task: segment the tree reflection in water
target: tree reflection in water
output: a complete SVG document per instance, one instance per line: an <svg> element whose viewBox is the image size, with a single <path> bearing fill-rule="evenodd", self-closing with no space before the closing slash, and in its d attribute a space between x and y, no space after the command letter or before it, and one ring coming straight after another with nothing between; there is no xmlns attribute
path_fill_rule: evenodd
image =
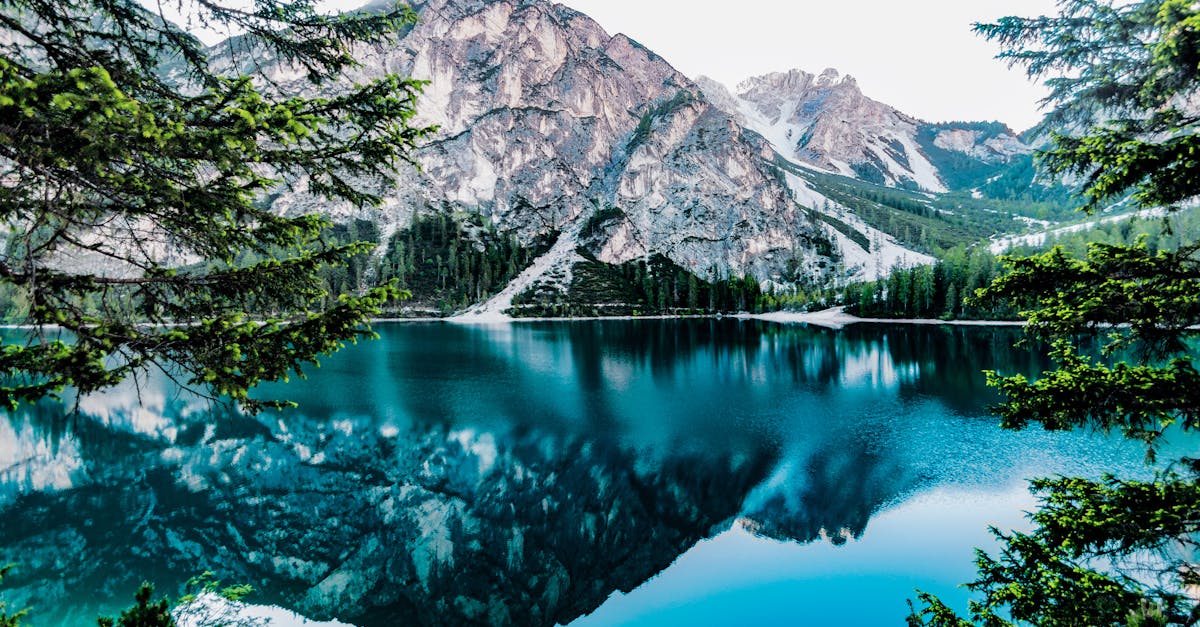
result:
<svg viewBox="0 0 1200 627"><path fill-rule="evenodd" d="M381 340L357 346L332 359L308 381L261 391L301 402L299 411L250 417L206 404L157 380L84 399L76 416L46 403L0 420L0 559L20 562L2 593L15 606L31 605L38 624L80 623L120 605L145 578L170 591L198 572L212 569L222 581L251 583L258 591L254 602L282 605L315 619L335 618L360 625L427 624L564 624L597 608L614 590L629 591L662 570L695 543L738 524L765 536L807 543L824 536L838 542L862 535L879 507L920 489L948 481L1004 481L1019 448L973 453L1002 437L984 408L993 398L979 374L982 369L1034 373L1045 364L1036 353L1011 349L1019 330L864 325L840 331L732 320L526 323L492 327L417 324L383 326Z"/></svg>

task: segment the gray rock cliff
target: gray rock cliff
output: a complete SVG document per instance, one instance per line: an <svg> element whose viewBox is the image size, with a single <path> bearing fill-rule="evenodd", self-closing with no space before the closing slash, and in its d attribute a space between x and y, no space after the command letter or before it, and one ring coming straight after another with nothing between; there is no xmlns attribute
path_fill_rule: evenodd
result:
<svg viewBox="0 0 1200 627"><path fill-rule="evenodd" d="M974 161L990 164L1004 163L1032 150L1009 130L984 130L979 123L929 124L864 95L854 77L841 75L837 70L827 69L817 75L798 70L752 77L738 84L734 92L709 77L696 79L711 102L736 118L738 122L764 136L783 157L802 164L887 186L904 186L934 192L948 191L958 180L953 170ZM958 154L960 158L947 157L947 153Z"/></svg>
<svg viewBox="0 0 1200 627"><path fill-rule="evenodd" d="M550 231L572 238L597 208L618 207L628 218L611 226L592 251L604 262L619 263L658 252L705 277L751 274L763 280L777 277L792 261L817 277L821 258L804 243L821 230L793 205L790 192L769 164L770 146L705 100L699 88L658 56L624 35L609 35L593 19L563 6L537 0L430 0L416 6L420 21L394 45L361 48L357 53L363 64L348 80L359 82L391 72L428 81L415 123L441 129L416 155L422 170L407 169L388 186L385 205L360 216L348 207L330 207L297 191L285 191L273 201L281 212L320 210L339 220L366 216L384 226L384 232L404 227L417 211L459 211L483 214L500 228L516 232L525 242ZM261 58L254 67L285 90L308 89L295 69Z"/></svg>

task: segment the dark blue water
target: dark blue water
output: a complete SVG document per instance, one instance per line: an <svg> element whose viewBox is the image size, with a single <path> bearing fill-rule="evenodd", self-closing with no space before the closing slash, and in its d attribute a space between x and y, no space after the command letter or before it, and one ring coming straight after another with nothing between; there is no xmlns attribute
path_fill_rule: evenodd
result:
<svg viewBox="0 0 1200 627"><path fill-rule="evenodd" d="M221 581L254 585L252 602L358 625L433 624L610 625L901 625L916 587L964 606L974 546L991 546L986 526L1020 527L1034 502L1024 487L1028 477L1061 473L1145 472L1139 447L1091 433L1002 432L987 407L997 399L983 383L982 369L1035 374L1048 364L1035 352L1010 348L1020 330L862 325L838 331L751 321L689 320L538 323L491 326L400 324L380 326L381 339L348 348L303 380L261 389L260 396L297 400L300 409L251 417L213 405L154 378L80 401L78 414L47 404L0 420L0 558L19 565L0 590L10 606L30 606L34 625L93 624L95 614L125 605L139 582L147 579L174 596L189 576L211 569Z"/></svg>

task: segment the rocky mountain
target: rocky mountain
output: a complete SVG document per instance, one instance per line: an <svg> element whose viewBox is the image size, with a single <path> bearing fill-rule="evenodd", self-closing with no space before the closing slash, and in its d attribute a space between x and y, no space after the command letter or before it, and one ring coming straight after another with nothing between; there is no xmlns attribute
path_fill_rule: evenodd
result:
<svg viewBox="0 0 1200 627"><path fill-rule="evenodd" d="M1004 164L1032 151L1012 131L998 124L984 125L969 123L929 124L864 95L853 77L841 75L832 67L816 75L799 70L753 77L741 82L733 92L714 80L703 76L696 80L710 100L745 126L766 138L780 155L792 161L877 184L938 192L961 189L960 170L990 164Z"/></svg>
<svg viewBox="0 0 1200 627"><path fill-rule="evenodd" d="M422 169L405 171L389 186L385 206L361 216L344 207L327 207L302 194L284 189L273 201L280 211L322 210L340 219L367 218L381 225L385 235L411 222L414 213L433 212L481 214L497 227L530 242L547 233L559 233L561 241L539 265L539 277L556 270L568 278L581 244L602 263L618 264L657 253L704 279L750 275L762 280L779 279L787 268L801 268L806 278L824 277L833 264L828 254L820 254L814 240L826 238L824 230L793 203L790 192L770 164L771 146L704 99L699 88L658 56L624 35L610 35L586 15L543 0L428 0L415 5L420 21L394 45L358 49L363 65L346 80L359 81L393 72L428 81L415 124L439 126L440 131L416 155ZM269 59L228 60L231 66L259 71L286 91L310 89L294 69ZM619 209L620 217L590 230L587 243L579 235L598 209Z"/></svg>
<svg viewBox="0 0 1200 627"><path fill-rule="evenodd" d="M476 276L470 289L426 299L442 312L469 309L478 315L525 313L670 311L671 307L695 308L679 287L697 283L714 294L747 277L762 290L820 286L883 276L893 267L933 263L935 251L1027 229L1012 213L1024 208L968 202L1029 188L1033 173L1028 147L1003 125L970 123L928 124L865 96L853 78L828 70L816 76L798 70L748 79L732 91L709 79L689 80L662 58L624 35L610 35L588 16L548 0L424 0L413 5L420 20L396 42L355 50L362 63L345 81L362 82L393 72L428 81L414 123L440 129L414 156L419 164L383 185L384 205L367 211L325 203L302 192L304 181L294 181L269 199L280 213L319 211L342 223L375 224L380 255L402 260L413 229L428 216L449 217L464 240L438 253L417 240L431 266L419 282L443 286L450 249L472 247L497 260L509 252L490 253L491 243L513 237L526 249L518 263L495 261L486 281ZM231 72L259 74L271 88L286 92L312 92L301 71L262 53L252 42L233 40L213 47L214 58ZM633 296L632 286L653 284L673 295ZM411 260L380 274L406 276L422 273ZM968 196L943 202L940 197L956 190ZM725 301L739 306L746 299L740 294Z"/></svg>
<svg viewBox="0 0 1200 627"><path fill-rule="evenodd" d="M732 90L707 76L695 79L707 99L772 146L774 163L783 173L797 203L823 222L840 255L839 266L850 279L869 280L887 275L891 268L933 263L939 251L1040 228L1073 217L1070 191L1062 182L1040 178L1033 162L1033 146L1024 138L1000 122L926 122L865 96L856 81L831 68L817 74L796 70L748 78Z"/></svg>

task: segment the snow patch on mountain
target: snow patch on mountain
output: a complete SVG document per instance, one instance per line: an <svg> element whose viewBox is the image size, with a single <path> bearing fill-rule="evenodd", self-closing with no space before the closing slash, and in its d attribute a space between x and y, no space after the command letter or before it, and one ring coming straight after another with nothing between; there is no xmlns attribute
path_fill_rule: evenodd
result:
<svg viewBox="0 0 1200 627"><path fill-rule="evenodd" d="M1026 246L1035 247L1044 246L1048 241L1056 237L1088 230L1100 225L1137 218L1147 219L1161 217L1166 214L1166 210L1161 208L1151 208L1093 220L1086 222L1047 230L1037 233L1009 236L993 240L989 247L990 251L994 254L1004 254L1013 248Z"/></svg>
<svg viewBox="0 0 1200 627"><path fill-rule="evenodd" d="M853 77L840 75L835 69L827 69L818 76L798 70L750 78L738 84L735 94L714 79L701 77L696 81L709 100L747 128L763 136L779 154L788 159L842 175L860 178L878 178L877 182L892 186L915 185L931 193L948 191L933 164L921 151L915 139L920 122L888 106L865 97Z"/></svg>
<svg viewBox="0 0 1200 627"><path fill-rule="evenodd" d="M467 323L494 323L511 321L512 317L507 313L513 306L513 299L540 281L546 281L549 277L553 277L560 291L566 292L571 282L571 269L574 264L584 260L576 251L578 246L577 233L563 233L548 252L537 259L500 292L490 299L450 319L454 322Z"/></svg>
<svg viewBox="0 0 1200 627"><path fill-rule="evenodd" d="M894 133L889 136L904 147L904 153L908 155L907 161L909 166L907 172L918 185L927 191L936 192L944 192L948 191L946 187L942 182L936 168L924 155L911 135ZM889 162L894 164L895 160Z"/></svg>
<svg viewBox="0 0 1200 627"><path fill-rule="evenodd" d="M853 281L871 281L886 277L893 269L935 264L936 258L907 248L890 235L870 226L850 210L813 189L802 177L786 172L786 178L798 203L842 222L865 237L869 241L870 250L865 249L856 241L832 226L824 223L825 230L840 250L846 278Z"/></svg>
<svg viewBox="0 0 1200 627"><path fill-rule="evenodd" d="M172 614L178 627L202 627L212 625L235 625L253 627L354 627L347 623L336 621L313 621L296 613L277 606L253 605L227 599L212 592L204 592L190 602L175 609Z"/></svg>

